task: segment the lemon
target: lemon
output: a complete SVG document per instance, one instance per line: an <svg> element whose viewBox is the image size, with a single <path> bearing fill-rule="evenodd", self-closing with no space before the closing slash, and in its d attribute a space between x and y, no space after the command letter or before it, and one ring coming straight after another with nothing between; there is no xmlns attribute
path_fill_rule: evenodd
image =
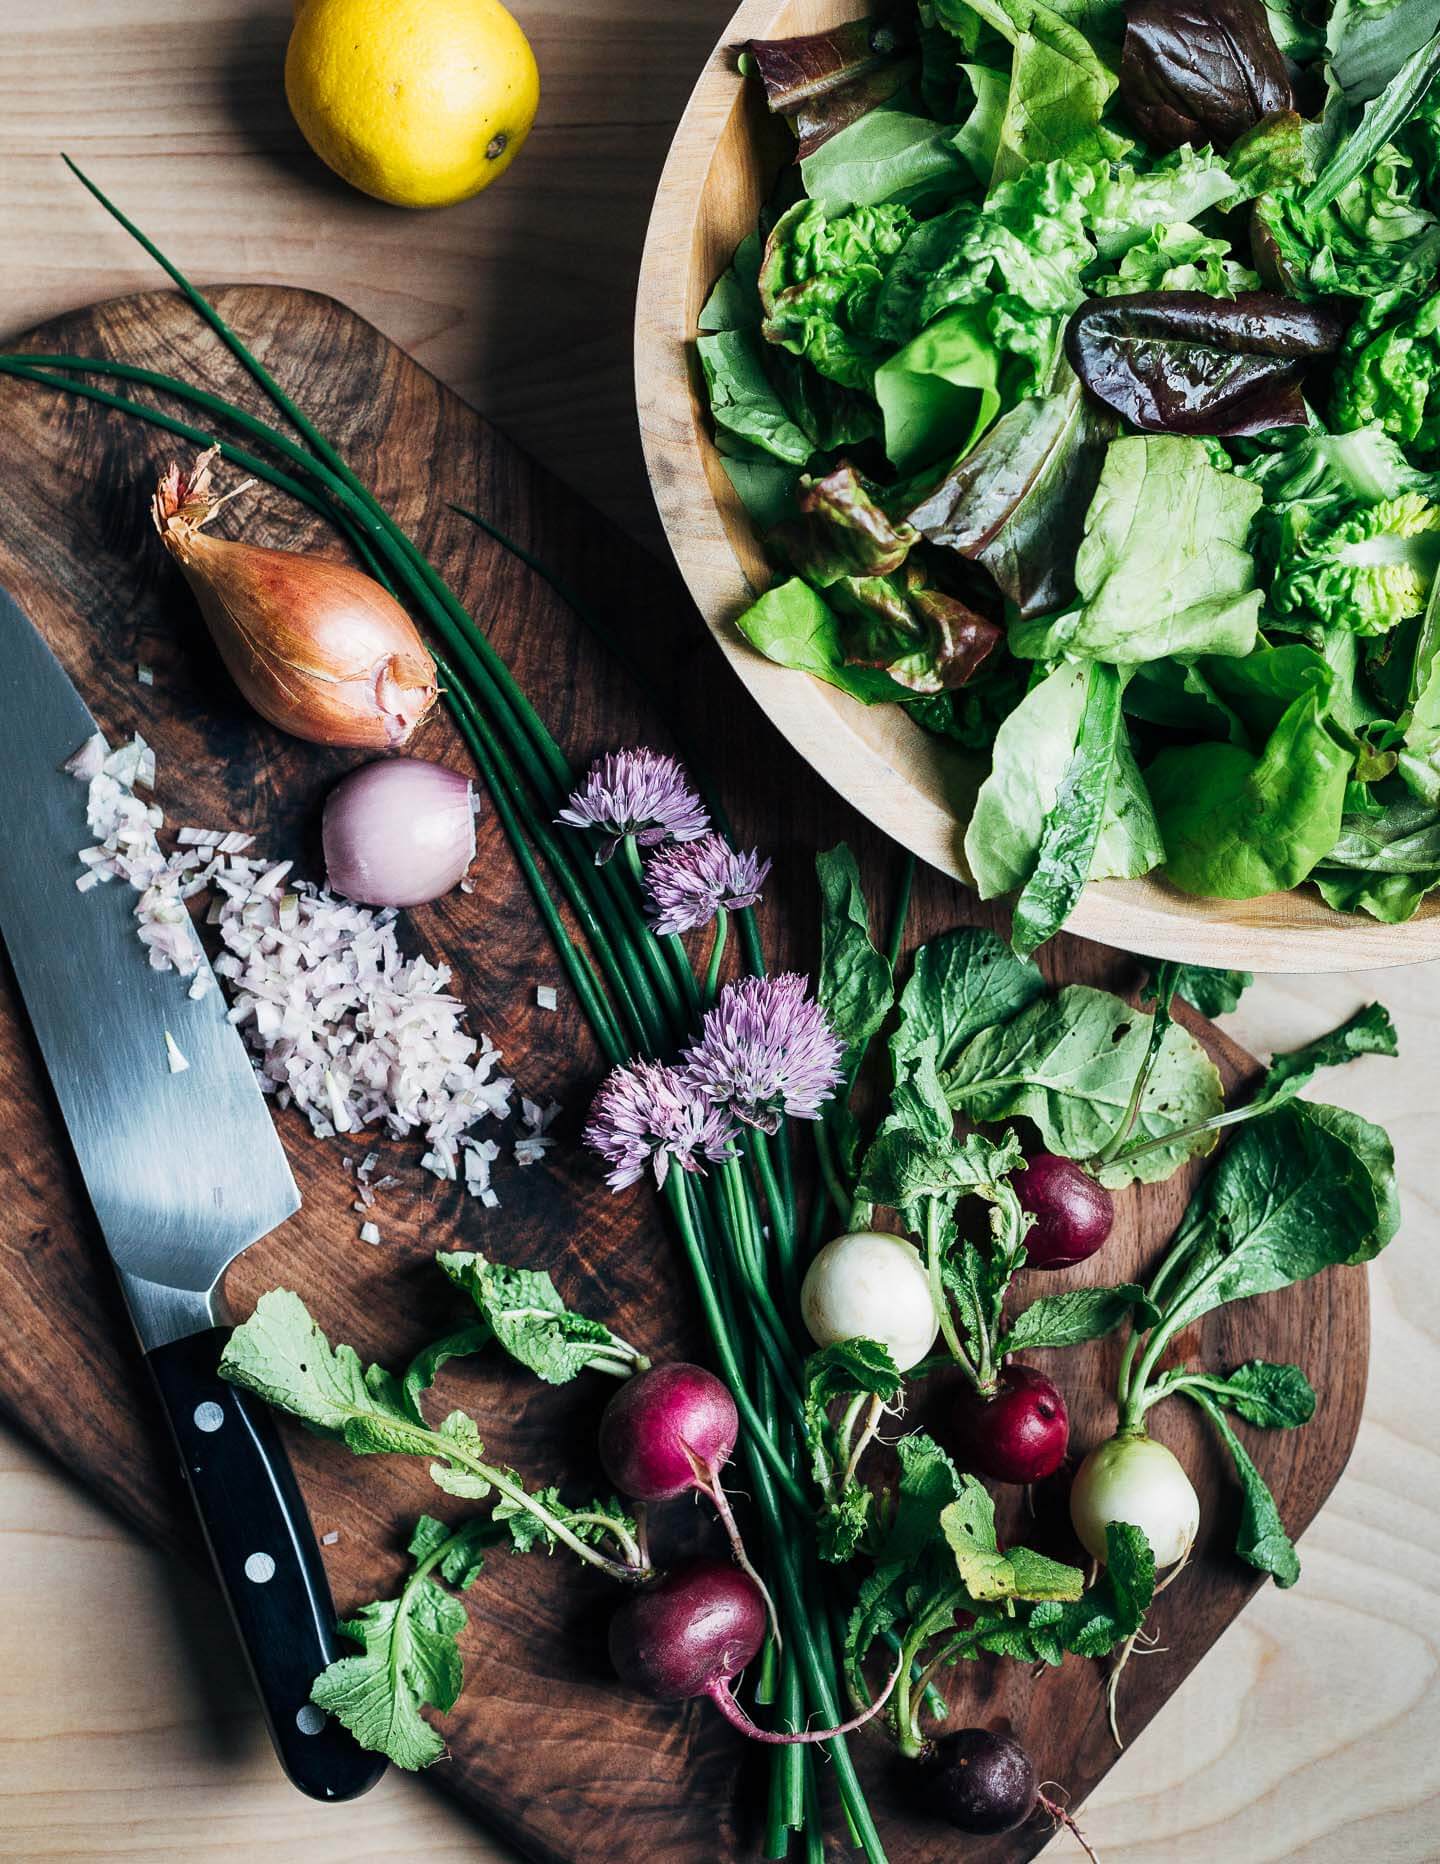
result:
<svg viewBox="0 0 1440 1864"><path fill-rule="evenodd" d="M464 200L503 174L528 135L538 105L539 76L532 50L521 28L499 0L300 0L288 49L284 79L292 114L315 153L351 185L386 202L413 207L438 207Z"/></svg>

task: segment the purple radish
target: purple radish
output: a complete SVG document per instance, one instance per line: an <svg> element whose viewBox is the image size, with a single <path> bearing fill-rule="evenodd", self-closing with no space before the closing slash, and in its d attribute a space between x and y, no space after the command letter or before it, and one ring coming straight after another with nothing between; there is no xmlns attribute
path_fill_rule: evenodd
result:
<svg viewBox="0 0 1440 1864"><path fill-rule="evenodd" d="M1038 1805L1058 1824L1065 1824L1090 1859L1096 1856L1075 1821L1063 1805L1047 1797L1040 1788L1033 1763L1024 1749L1013 1739L978 1727L954 1731L935 1742L926 1757L926 1800L931 1810L968 1835L987 1836L1013 1831L1028 1821Z"/></svg>
<svg viewBox="0 0 1440 1864"><path fill-rule="evenodd" d="M1113 1229L1114 1209L1112 1195L1075 1161L1050 1153L1035 1154L1011 1180L1021 1206L1034 1220L1026 1236L1027 1267L1053 1271L1076 1265L1099 1251Z"/></svg>
<svg viewBox="0 0 1440 1864"><path fill-rule="evenodd" d="M1062 1394L1047 1376L1024 1364L1012 1363L1001 1369L995 1394L988 1396L970 1387L958 1398L955 1422L957 1446L965 1467L997 1481L1026 1485L1054 1474L1066 1456L1069 1434L1068 1411Z"/></svg>
<svg viewBox="0 0 1440 1864"><path fill-rule="evenodd" d="M683 1361L659 1365L628 1379L606 1406L599 1425L599 1456L608 1476L621 1492L640 1503L659 1502L693 1490L708 1497L728 1534L737 1565L753 1580L766 1604L778 1643L779 1631L773 1601L748 1556L719 1476L734 1450L739 1428L738 1412L726 1385L706 1369Z"/></svg>
<svg viewBox="0 0 1440 1864"><path fill-rule="evenodd" d="M781 1734L757 1727L736 1700L731 1684L760 1651L765 1635L768 1602L758 1584L728 1563L702 1558L670 1571L662 1580L627 1599L611 1618L609 1645L612 1662L622 1681L663 1701L710 1697L727 1721L750 1738L771 1745L816 1743L858 1730L884 1706L899 1675L898 1666L882 1694L861 1714L835 1728Z"/></svg>

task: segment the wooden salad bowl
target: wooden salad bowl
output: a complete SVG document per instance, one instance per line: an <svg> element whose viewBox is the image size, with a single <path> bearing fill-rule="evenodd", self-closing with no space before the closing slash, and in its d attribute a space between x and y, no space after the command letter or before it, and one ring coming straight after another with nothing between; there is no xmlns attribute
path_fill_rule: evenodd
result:
<svg viewBox="0 0 1440 1864"><path fill-rule="evenodd" d="M890 836L936 867L970 884L962 837L986 765L925 732L894 706L866 706L808 676L770 663L742 638L733 619L773 578L760 543L713 446L693 342L699 310L794 150L789 130L767 114L757 85L740 78L734 49L755 38L777 38L820 30L863 14L855 0L744 0L706 63L678 127L656 194L639 279L635 340L638 415L648 471L669 542L691 593L734 669L767 715L828 783ZM1392 927L1330 910L1310 887L1239 902L1186 896L1160 877L1091 883L1069 921L1070 931L1135 952L1199 963L1277 972L1344 971L1440 958L1440 895L1408 923Z"/></svg>

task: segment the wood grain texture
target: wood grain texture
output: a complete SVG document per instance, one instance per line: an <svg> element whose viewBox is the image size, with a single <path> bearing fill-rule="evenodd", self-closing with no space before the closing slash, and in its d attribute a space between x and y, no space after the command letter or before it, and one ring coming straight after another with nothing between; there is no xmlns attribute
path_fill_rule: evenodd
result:
<svg viewBox="0 0 1440 1864"><path fill-rule="evenodd" d="M775 665L750 646L734 627L735 617L775 575L714 447L693 344L699 310L741 239L752 232L783 165L793 158L791 140L765 112L759 86L738 75L735 50L749 41L820 30L865 11L855 0L743 0L705 64L670 148L647 234L636 312L636 387L645 456L670 544L697 604L745 685L793 745L854 807L923 859L965 881L964 830L987 765L921 729L898 706L866 706L819 682ZM1430 900L1409 924L1394 927L1331 911L1311 888L1241 902L1194 898L1154 876L1091 883L1068 922L1076 933L1160 956L1267 971L1327 971L1416 962L1440 956L1440 898Z"/></svg>
<svg viewBox="0 0 1440 1864"><path fill-rule="evenodd" d="M766 912L778 958L808 966L815 942L810 852L843 834L854 842L877 894L894 873L894 850L822 789L755 710L737 707L672 574L574 500L371 328L332 302L299 293L235 287L216 299L452 578L573 758L675 728L697 744L733 810L739 835L776 853ZM446 1326L456 1309L428 1257L455 1240L553 1270L563 1291L653 1351L698 1352L691 1302L654 1202L642 1193L615 1202L572 1142L599 1068L574 1006L538 1013L533 988L559 973L490 814L482 814L475 889L413 916L417 935L453 964L476 1023L496 1038L527 1092L565 1104L554 1164L502 1177L503 1211L488 1217L414 1170L414 1148L378 1148L405 1181L379 1212L385 1245L360 1245L338 1144L315 1141L292 1114L281 1117L305 1209L235 1264L228 1289L239 1312L277 1281L300 1289L330 1333L390 1362ZM160 797L173 819L259 829L261 845L314 870L317 804L348 757L291 744L250 717L226 685L182 585L148 535L143 501L168 447L149 429L10 381L0 384L0 579L26 604L111 734L139 726L160 750ZM454 1754L431 1775L533 1857L716 1861L754 1854L756 1767L713 1714L648 1705L616 1689L602 1655L606 1588L558 1561L510 1561L471 1595L467 1694L446 1725ZM0 1258L0 1399L118 1511L168 1548L191 1540L134 1360L21 1021L9 1003L0 1019L0 1114L14 1142L0 1166L12 1246ZM1189 1343L1210 1364L1262 1354L1306 1361L1322 1394L1321 1416L1306 1430L1256 1447L1294 1529L1308 1523L1342 1468L1361 1411L1367 1332L1364 1275L1348 1271L1205 1321ZM338 1530L329 1565L342 1610L394 1583L403 1526L438 1499L420 1471L383 1458L363 1464L296 1432L295 1459L319 1531ZM1156 1614L1166 1646L1127 1680L1125 1721L1137 1733L1253 1591L1251 1576L1226 1555L1236 1502L1211 1445L1178 1413L1163 1422L1209 1502L1203 1558ZM1034 1684L1019 1670L967 1669L957 1681L967 1719L1013 1724L1048 1775L1080 1795L1113 1763L1094 1667L1075 1662ZM593 1388L546 1389L485 1364L447 1376L445 1398L474 1411L492 1451L536 1478L593 1486ZM239 371L173 296L119 300L35 333L37 348L115 354L235 388ZM443 508L450 495L475 505L579 588L648 667L655 697L643 702L542 582ZM1127 1195L1105 1269L1119 1278L1150 1262L1180 1213L1184 1182ZM927 1864L953 1852L949 1838L910 1816L878 1739L861 1744L895 1859ZM1107 1342L1066 1363L1077 1448L1105 1435L1116 1348ZM286 548L321 540L314 520L268 496L229 509L225 527ZM1129 987L1139 976L1133 962L1084 941L1062 940L1046 957L1058 974ZM911 927L918 937L974 917L974 902L939 874L924 874ZM660 1525L661 1554L706 1532L694 1511L673 1509ZM1046 1837L1040 1829L966 1854L995 1864L1031 1854ZM1027 1537L1063 1551L1065 1530L1045 1498ZM448 723L437 717L418 750L456 759ZM1243 1051L1210 1037L1232 1085L1247 1073ZM156 670L153 688L133 680L140 660Z"/></svg>

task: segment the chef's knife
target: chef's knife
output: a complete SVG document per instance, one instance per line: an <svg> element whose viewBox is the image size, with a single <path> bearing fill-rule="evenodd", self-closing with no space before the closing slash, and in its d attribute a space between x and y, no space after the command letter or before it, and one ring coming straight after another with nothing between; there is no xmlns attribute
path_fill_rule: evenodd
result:
<svg viewBox="0 0 1440 1864"><path fill-rule="evenodd" d="M87 844L86 787L61 767L97 728L73 685L17 604L0 589L0 791L6 806L5 855L0 861L0 928L91 1202L178 1445L186 1479L261 1698L278 1756L292 1782L314 1798L346 1800L370 1788L385 1766L309 1700L313 1679L337 1656L334 1608L311 1526L273 1420L262 1403L218 1378L217 1365L226 1337L220 1282L230 1261L299 1208L300 1199L241 1039L229 1021L219 987L193 1001L181 976L151 969L133 917L136 895L122 880L79 893L77 851ZM190 1066L170 1072L167 1032Z"/></svg>

